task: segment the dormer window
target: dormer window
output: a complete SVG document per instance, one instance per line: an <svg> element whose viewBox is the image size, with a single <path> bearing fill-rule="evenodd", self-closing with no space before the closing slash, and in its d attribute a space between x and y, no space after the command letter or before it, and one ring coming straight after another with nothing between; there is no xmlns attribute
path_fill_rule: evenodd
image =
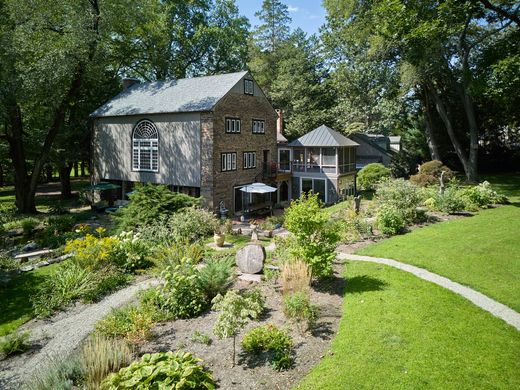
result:
<svg viewBox="0 0 520 390"><path fill-rule="evenodd" d="M253 81L248 79L244 79L244 94L251 95L255 94L254 93L254 85Z"/></svg>

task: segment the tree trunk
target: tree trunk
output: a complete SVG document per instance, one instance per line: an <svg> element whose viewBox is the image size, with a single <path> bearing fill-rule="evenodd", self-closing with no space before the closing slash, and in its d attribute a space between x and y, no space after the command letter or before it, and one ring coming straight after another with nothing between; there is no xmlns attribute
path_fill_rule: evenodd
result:
<svg viewBox="0 0 520 390"><path fill-rule="evenodd" d="M440 154L438 145L434 135L434 131L432 117L431 113L432 107L428 94L424 85L421 89L423 111L425 120L425 134L427 143L430 153L431 159L434 160L442 161Z"/></svg>
<svg viewBox="0 0 520 390"><path fill-rule="evenodd" d="M53 178L53 167L51 165L47 165L45 168L46 180L47 183L52 182Z"/></svg>
<svg viewBox="0 0 520 390"><path fill-rule="evenodd" d="M71 172L72 168L72 164L68 164L59 168L59 173L61 185L61 195L62 199L68 199L72 198L71 182L70 177Z"/></svg>
<svg viewBox="0 0 520 390"><path fill-rule="evenodd" d="M79 175L79 171L78 162L76 162L78 161L74 162L73 166L74 170L74 177L76 177L76 179Z"/></svg>
<svg viewBox="0 0 520 390"><path fill-rule="evenodd" d="M86 164L83 160L80 165L80 167L81 177L85 177L86 175Z"/></svg>
<svg viewBox="0 0 520 390"><path fill-rule="evenodd" d="M464 171L468 180L471 175L470 169L470 163L466 154L462 146L456 137L454 129L446 108L434 85L430 83L427 84L429 93L430 93L434 100L436 109L440 116L445 126L451 142L460 161L463 166Z"/></svg>
<svg viewBox="0 0 520 390"><path fill-rule="evenodd" d="M0 164L0 187L4 187L4 173L2 164Z"/></svg>

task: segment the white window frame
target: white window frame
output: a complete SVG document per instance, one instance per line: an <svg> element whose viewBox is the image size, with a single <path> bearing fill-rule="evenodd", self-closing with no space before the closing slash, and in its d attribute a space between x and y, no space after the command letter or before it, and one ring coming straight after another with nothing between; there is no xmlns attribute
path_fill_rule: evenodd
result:
<svg viewBox="0 0 520 390"><path fill-rule="evenodd" d="M159 172L159 134L156 126L152 121L145 119L138 122L135 126L132 132L132 171L149 172ZM148 159L144 158L145 151L149 156L149 164L144 164Z"/></svg>
<svg viewBox="0 0 520 390"><path fill-rule="evenodd" d="M265 134L265 120L255 119L253 119L252 122L252 133L255 134Z"/></svg>
<svg viewBox="0 0 520 390"><path fill-rule="evenodd" d="M227 117L229 118L225 118L225 132L230 134L235 133L241 133L241 121L239 118L235 118Z"/></svg>
<svg viewBox="0 0 520 390"><path fill-rule="evenodd" d="M254 84L253 80L248 79L244 79L244 94L249 95L254 95Z"/></svg>
<svg viewBox="0 0 520 390"><path fill-rule="evenodd" d="M235 152L227 152L225 153L221 153L221 170L222 172L235 171L236 169L236 161L237 153Z"/></svg>
<svg viewBox="0 0 520 390"><path fill-rule="evenodd" d="M243 168L246 169L252 169L256 168L256 152L244 152L243 155Z"/></svg>

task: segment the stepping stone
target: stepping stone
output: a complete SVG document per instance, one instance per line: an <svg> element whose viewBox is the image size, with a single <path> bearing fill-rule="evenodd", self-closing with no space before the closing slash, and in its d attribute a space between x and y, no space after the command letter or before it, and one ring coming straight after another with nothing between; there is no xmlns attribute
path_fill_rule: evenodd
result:
<svg viewBox="0 0 520 390"><path fill-rule="evenodd" d="M261 282L262 279L262 275L258 274L242 274L238 276L238 279L245 281L251 282L255 282L257 283Z"/></svg>

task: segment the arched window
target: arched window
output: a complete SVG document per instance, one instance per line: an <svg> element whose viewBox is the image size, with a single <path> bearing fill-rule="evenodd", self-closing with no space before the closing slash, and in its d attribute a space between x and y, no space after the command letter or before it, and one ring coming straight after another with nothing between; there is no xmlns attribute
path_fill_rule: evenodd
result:
<svg viewBox="0 0 520 390"><path fill-rule="evenodd" d="M135 171L147 171L158 172L158 142L159 138L157 129L153 122L147 120L143 120L138 122L133 131L132 138L132 169Z"/></svg>

